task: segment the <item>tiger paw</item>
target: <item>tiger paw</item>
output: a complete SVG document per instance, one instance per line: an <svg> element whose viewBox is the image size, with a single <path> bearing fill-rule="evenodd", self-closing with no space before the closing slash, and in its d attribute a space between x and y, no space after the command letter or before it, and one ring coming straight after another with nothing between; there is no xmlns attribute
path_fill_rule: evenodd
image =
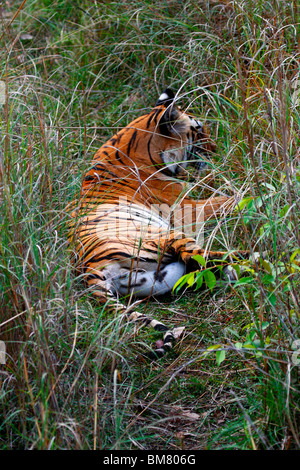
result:
<svg viewBox="0 0 300 470"><path fill-rule="evenodd" d="M172 349L172 342L177 339L181 337L185 329L185 327L177 327L172 330L167 332L165 335L163 340L160 340L156 341L155 345L155 349L149 352L148 357L152 360L156 360L164 356L166 352Z"/></svg>
<svg viewBox="0 0 300 470"><path fill-rule="evenodd" d="M172 330L172 334L175 340L176 340L181 337L185 329L185 327L177 327Z"/></svg>

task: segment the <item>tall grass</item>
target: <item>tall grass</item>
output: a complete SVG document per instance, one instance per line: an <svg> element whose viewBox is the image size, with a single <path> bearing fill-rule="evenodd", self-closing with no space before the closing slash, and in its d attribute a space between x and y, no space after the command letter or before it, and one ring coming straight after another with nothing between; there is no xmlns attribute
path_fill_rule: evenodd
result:
<svg viewBox="0 0 300 470"><path fill-rule="evenodd" d="M182 2L135 1L126 3L29 0L1 6L1 59L0 79L6 83L7 101L0 109L1 167L0 297L0 338L6 345L6 364L0 370L0 437L2 449L93 449L203 448L266 449L299 448L299 369L297 352L299 335L299 108L299 34L300 12L296 1ZM135 337L134 330L106 313L89 295L80 279L72 270L66 236L67 217L65 206L79 190L81 178L94 152L116 130L150 108L166 85L179 91L181 106L210 124L212 134L218 145L217 154L199 192L222 191L238 196L239 207L229 218L207 233L206 243L229 250L240 248L267 254L252 265L236 286L181 296L166 303L151 303L147 308L170 324L186 324L188 335L176 350L157 364L136 361L143 340L149 342L149 331ZM215 362L215 346L226 353Z"/></svg>

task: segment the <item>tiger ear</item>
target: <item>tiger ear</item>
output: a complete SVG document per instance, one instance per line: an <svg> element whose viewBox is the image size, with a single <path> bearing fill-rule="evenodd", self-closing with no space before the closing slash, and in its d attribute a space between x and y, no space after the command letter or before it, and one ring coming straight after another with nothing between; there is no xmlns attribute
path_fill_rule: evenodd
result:
<svg viewBox="0 0 300 470"><path fill-rule="evenodd" d="M178 133L180 125L177 121L180 116L180 113L174 102L175 97L174 93L171 89L167 88L160 96L155 106L163 106L165 109L160 119L159 123L160 133L163 135L169 135L174 132Z"/></svg>
<svg viewBox="0 0 300 470"><path fill-rule="evenodd" d="M155 107L163 105L163 106L167 107L171 105L173 103L175 96L174 92L169 88L167 88L160 96L157 102L156 103Z"/></svg>

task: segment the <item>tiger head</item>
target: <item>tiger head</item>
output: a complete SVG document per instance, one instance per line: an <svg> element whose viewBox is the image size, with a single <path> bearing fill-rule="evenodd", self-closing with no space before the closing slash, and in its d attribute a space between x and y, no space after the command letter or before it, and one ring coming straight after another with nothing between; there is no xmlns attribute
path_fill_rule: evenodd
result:
<svg viewBox="0 0 300 470"><path fill-rule="evenodd" d="M167 88L160 96L154 108L150 114L155 116L151 120L153 129L153 122L155 122L155 130L152 136L150 150L156 165L163 163L163 167L160 171L174 176L183 174L188 164L192 163L200 170L206 167L211 154L216 151L216 146L209 136L207 128L203 123L183 112L175 105L175 96L172 90ZM162 160L159 163L158 159Z"/></svg>

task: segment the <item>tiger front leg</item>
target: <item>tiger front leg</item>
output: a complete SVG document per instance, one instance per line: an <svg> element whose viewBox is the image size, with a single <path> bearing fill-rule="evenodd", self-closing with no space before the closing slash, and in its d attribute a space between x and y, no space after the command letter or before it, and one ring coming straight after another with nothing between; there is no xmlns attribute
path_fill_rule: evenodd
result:
<svg viewBox="0 0 300 470"><path fill-rule="evenodd" d="M181 259L187 267L187 271L190 271L199 269L199 265L196 260L192 259L197 255L201 255L207 262L215 260L224 260L227 256L236 260L247 259L252 253L248 250L237 250L228 252L226 251L216 251L203 249L198 246L194 239L190 238L180 238L177 233L173 233L172 237L165 244L168 248L168 250L176 253Z"/></svg>
<svg viewBox="0 0 300 470"><path fill-rule="evenodd" d="M220 263L223 267L221 273L223 279L229 282L234 282L238 280L238 275L235 269L231 265L231 263L236 263L238 264L244 260L249 259L252 264L255 264L257 259L261 256L256 252L253 253L249 250L223 251L210 251L197 247L193 242L189 242L181 249L180 254L181 258L187 266L187 272L192 272L199 269L199 265L196 259L193 258L197 255L201 255L206 261L206 267L213 267L217 261L216 266L220 267ZM240 273L243 273L245 270L241 264L240 269Z"/></svg>

